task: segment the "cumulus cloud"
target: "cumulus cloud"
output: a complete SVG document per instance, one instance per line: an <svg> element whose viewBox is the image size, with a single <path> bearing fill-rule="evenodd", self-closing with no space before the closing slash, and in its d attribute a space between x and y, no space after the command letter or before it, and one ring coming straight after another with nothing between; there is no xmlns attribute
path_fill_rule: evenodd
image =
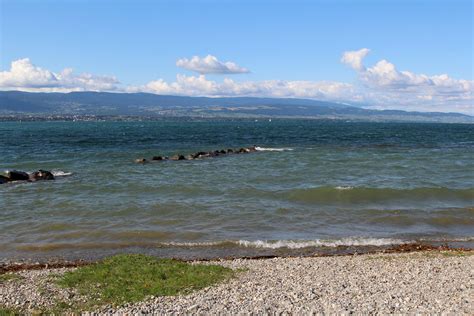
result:
<svg viewBox="0 0 474 316"><path fill-rule="evenodd" d="M56 72L36 66L27 58L13 61L9 70L0 71L0 90L18 90L36 92L104 91L146 92L160 94L199 96L241 96L305 98L344 102L356 102L378 109L396 109L426 111L460 112L474 115L474 81L452 78L446 74L430 75L398 70L396 66L387 60L381 60L371 66L364 65L364 59L370 51L365 48L357 51L345 52L340 60L356 71L357 79L354 84L330 81L298 81L276 80L250 81L236 81L226 77L221 80L209 80L204 73L225 73L229 71L238 72L244 69L232 63L222 63L212 56L202 58L194 57L190 60L177 61L185 68L192 68L201 74L190 76L178 74L175 81L153 80L141 86L123 86L114 76L104 76L85 73L75 73L69 68Z"/></svg>
<svg viewBox="0 0 474 316"><path fill-rule="evenodd" d="M233 62L222 62L218 60L215 56L209 55L204 57L195 56L190 59L184 58L176 60L176 66L189 70L202 74L236 74L249 73L249 70L240 66Z"/></svg>
<svg viewBox="0 0 474 316"><path fill-rule="evenodd" d="M340 100L350 98L353 92L351 84L336 82L289 81L280 80L252 81L237 82L231 79L227 78L220 82L209 80L204 75L194 76L189 76L178 74L175 82L168 83L162 79L152 81L143 86L127 88L129 92L135 92L139 91L160 94L189 95L194 96L247 96L270 97L289 97Z"/></svg>
<svg viewBox="0 0 474 316"><path fill-rule="evenodd" d="M119 82L115 77L109 76L101 76L85 73L75 74L71 68L67 68L58 73L53 72L34 65L28 58L12 61L10 70L0 72L0 90L18 90L36 92L36 91L51 92L89 91L112 91L117 90Z"/></svg>
<svg viewBox="0 0 474 316"><path fill-rule="evenodd" d="M356 70L361 71L365 69L362 62L365 57L367 56L370 51L370 50L366 48L362 48L362 49L355 51L350 51L344 52L342 58L341 57L341 62L350 66Z"/></svg>
<svg viewBox="0 0 474 316"><path fill-rule="evenodd" d="M357 51L344 52L341 61L348 65L356 71L367 101L380 108L396 107L413 110L415 109L437 111L456 111L473 114L474 92L474 81L470 80L450 78L447 74L435 75L418 74L410 71L401 71L397 69L395 65L384 59L379 61L374 65L370 67L364 66L363 61L364 57L368 54L369 50L365 48Z"/></svg>

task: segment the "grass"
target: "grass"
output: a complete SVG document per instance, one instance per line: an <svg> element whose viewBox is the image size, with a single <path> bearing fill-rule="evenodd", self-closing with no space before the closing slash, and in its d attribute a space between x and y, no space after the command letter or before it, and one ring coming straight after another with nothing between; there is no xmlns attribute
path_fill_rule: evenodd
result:
<svg viewBox="0 0 474 316"><path fill-rule="evenodd" d="M97 306L106 304L119 305L126 303L140 301L149 296L163 296L185 294L198 289L204 288L230 277L234 273L231 269L215 265L194 265L170 259L157 259L153 257L144 255L116 255L93 265L81 267L73 271L66 273L56 281L60 286L78 289L79 293L89 298L88 306Z"/></svg>
<svg viewBox="0 0 474 316"><path fill-rule="evenodd" d="M20 313L16 310L11 308L7 308L2 306L0 306L0 316L9 316L20 315Z"/></svg>
<svg viewBox="0 0 474 316"><path fill-rule="evenodd" d="M18 280L22 278L20 275L13 273L7 273L3 274L0 274L0 284L1 284L8 281L13 280Z"/></svg>

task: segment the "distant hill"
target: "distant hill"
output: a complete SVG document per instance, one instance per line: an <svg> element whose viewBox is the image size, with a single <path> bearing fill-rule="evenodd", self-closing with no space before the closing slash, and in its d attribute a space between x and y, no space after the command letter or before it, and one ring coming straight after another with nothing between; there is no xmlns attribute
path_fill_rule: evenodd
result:
<svg viewBox="0 0 474 316"><path fill-rule="evenodd" d="M115 93L93 92L49 93L32 93L16 91L2 91L0 95L0 115L68 115L145 116L150 117L159 116L232 117L309 117L339 119L372 120L451 122L457 122L474 123L474 117L457 113L417 112L410 112L395 110L371 110L353 106L331 102L303 99L281 98L232 97L218 98L159 95L146 93Z"/></svg>

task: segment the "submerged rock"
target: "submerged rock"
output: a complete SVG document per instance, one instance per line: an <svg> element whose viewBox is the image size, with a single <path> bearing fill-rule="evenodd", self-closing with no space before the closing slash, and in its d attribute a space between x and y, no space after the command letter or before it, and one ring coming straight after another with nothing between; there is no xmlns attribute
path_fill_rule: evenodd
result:
<svg viewBox="0 0 474 316"><path fill-rule="evenodd" d="M0 184L3 184L11 181L9 178L2 175L0 175Z"/></svg>
<svg viewBox="0 0 474 316"><path fill-rule="evenodd" d="M175 161L182 160L191 160L209 157L217 157L222 155L233 154L244 153L257 152L257 146L253 146L248 148L244 147L235 150L231 148L211 151L208 152L202 151L186 155L178 154L170 157L160 156L153 156L151 160L154 161L171 160ZM138 163L142 163L149 162L145 158L139 158L134 161Z"/></svg>
<svg viewBox="0 0 474 316"><path fill-rule="evenodd" d="M30 178L28 174L28 173L21 171L13 170L7 172L7 177L11 180L9 181L14 181L29 180Z"/></svg>
<svg viewBox="0 0 474 316"><path fill-rule="evenodd" d="M147 159L143 158L139 158L134 161L137 163L147 163Z"/></svg>
<svg viewBox="0 0 474 316"><path fill-rule="evenodd" d="M40 170L34 172L30 174L27 173L22 171L13 170L6 173L6 176L0 175L0 184L6 183L9 182L22 181L26 181L31 182L41 180L55 180L55 176L49 171L40 169Z"/></svg>
<svg viewBox="0 0 474 316"><path fill-rule="evenodd" d="M43 180L53 180L55 179L54 175L50 172L45 170L41 170L41 169L39 170L34 172L30 175L30 179L34 181Z"/></svg>

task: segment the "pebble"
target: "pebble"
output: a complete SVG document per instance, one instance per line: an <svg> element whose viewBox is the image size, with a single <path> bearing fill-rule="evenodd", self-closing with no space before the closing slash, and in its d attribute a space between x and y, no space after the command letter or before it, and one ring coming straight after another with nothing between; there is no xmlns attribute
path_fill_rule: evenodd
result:
<svg viewBox="0 0 474 316"><path fill-rule="evenodd" d="M445 256L441 254L421 253L298 258L277 258L261 260L241 259L226 261L210 262L239 270L236 277L217 285L184 296L162 297L151 297L141 302L120 307L106 306L101 310L92 312L96 315L184 314L321 314L348 314L352 313L367 314L471 314L474 309L473 303L474 293L473 276L474 256ZM0 306L13 307L17 301L22 312L29 312L53 305L58 300L81 300L80 295L68 289L59 288L47 277L53 274L60 275L71 268L58 269L33 270L17 272L24 278L0 283Z"/></svg>

